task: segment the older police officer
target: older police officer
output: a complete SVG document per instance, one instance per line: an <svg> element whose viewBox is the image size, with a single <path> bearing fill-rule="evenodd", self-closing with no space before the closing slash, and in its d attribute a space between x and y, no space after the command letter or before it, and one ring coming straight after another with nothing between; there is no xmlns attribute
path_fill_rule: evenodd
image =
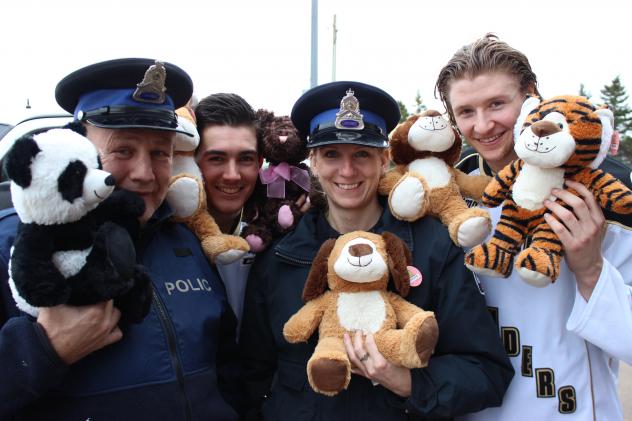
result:
<svg viewBox="0 0 632 421"><path fill-rule="evenodd" d="M104 169L113 174L119 187L136 193L144 200L146 209L140 220L142 229L135 241L140 260L149 269L154 290L150 312L142 323L120 328L118 324L120 314L111 301L83 307L59 306L42 309L36 321L17 311L7 287L7 262L18 218L13 210L0 212L0 325L0 418L35 419L237 419L236 405L230 392L234 384L233 355L235 320L226 302L223 286L216 273L208 264L195 236L182 225L170 222L171 211L164 201L168 187L177 121L174 110L184 105L191 96L193 87L190 77L176 65L134 58L101 62L75 71L60 81L55 92L58 103L86 127L88 137L99 150ZM168 287L183 282L200 284L205 288L176 289Z"/></svg>

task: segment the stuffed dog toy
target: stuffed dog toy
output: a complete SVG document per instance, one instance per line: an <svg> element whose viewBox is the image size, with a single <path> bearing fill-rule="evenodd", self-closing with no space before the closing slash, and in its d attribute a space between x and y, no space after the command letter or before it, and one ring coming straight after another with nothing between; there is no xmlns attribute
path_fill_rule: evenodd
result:
<svg viewBox="0 0 632 421"><path fill-rule="evenodd" d="M243 238L222 233L214 219L207 210L207 204L202 175L194 158L195 150L199 143L200 138L194 123L194 115L188 108L184 107L176 111L180 128L192 134L192 137L181 133L176 134L174 155L173 160L172 175L166 200L174 211L174 221L183 222L198 238L207 257L214 263L228 264L239 259L249 250L249 246Z"/></svg>
<svg viewBox="0 0 632 421"><path fill-rule="evenodd" d="M515 150L519 158L503 168L485 190L482 203L490 208L503 205L499 223L491 240L470 250L465 259L467 267L476 272L491 276L507 277L511 273L514 259L517 253L515 266L523 280L532 285L542 287L554 282L558 278L563 251L561 243L544 218L544 214L549 212L543 203L545 199L556 200L550 193L553 188L563 189L565 180L573 180L586 186L601 207L622 214L632 214L632 193L621 181L597 168L605 158L613 135L614 117L611 111L604 108L598 109L582 96L559 96L541 102L536 97L526 100L516 125L516 131L523 127L522 133L515 136ZM520 252L520 248L528 235L532 238L531 245Z"/></svg>
<svg viewBox="0 0 632 421"><path fill-rule="evenodd" d="M386 232L381 235L360 231L355 231L325 242L320 249L314 261L303 291L303 300L306 304L285 323L283 334L289 343L306 342L318 327L319 339L316 348L307 365L307 372L310 385L317 392L331 397L348 386L351 375L351 365L343 343L343 333L357 331L373 334L379 351L392 363L409 368L426 367L438 339L438 326L433 312L425 311L403 299L409 291L410 279L407 268L412 259L410 252L406 246L398 237ZM386 290L390 278L400 295Z"/></svg>
<svg viewBox="0 0 632 421"><path fill-rule="evenodd" d="M381 180L379 190L382 195L388 195L389 207L396 218L407 221L414 221L428 214L438 217L448 229L451 239L459 246L468 247L481 243L491 231L491 224L488 212L478 208L468 208L461 194L479 200L484 189L491 178L487 176L470 176L452 167L460 156L461 146L460 136L436 110L427 110L421 114L412 116L396 127L390 135L390 146L391 158L398 166L389 171Z"/></svg>

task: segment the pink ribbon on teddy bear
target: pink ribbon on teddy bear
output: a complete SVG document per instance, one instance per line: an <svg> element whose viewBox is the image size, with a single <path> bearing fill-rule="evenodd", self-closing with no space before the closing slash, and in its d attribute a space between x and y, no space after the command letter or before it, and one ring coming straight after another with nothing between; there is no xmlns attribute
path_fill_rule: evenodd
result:
<svg viewBox="0 0 632 421"><path fill-rule="evenodd" d="M308 193L310 190L310 181L308 172L305 170L295 166L291 166L286 162L282 162L276 166L271 164L265 169L260 169L260 176L261 182L267 186L267 197L285 199L285 181L293 182Z"/></svg>

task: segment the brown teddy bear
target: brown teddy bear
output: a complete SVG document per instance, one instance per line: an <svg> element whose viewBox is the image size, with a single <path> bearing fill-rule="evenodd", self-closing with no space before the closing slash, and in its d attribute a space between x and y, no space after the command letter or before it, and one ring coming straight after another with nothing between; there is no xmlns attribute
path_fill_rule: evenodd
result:
<svg viewBox="0 0 632 421"><path fill-rule="evenodd" d="M452 167L460 157L461 146L460 137L442 116L436 110L428 110L420 114L411 116L393 130L390 136L390 147L391 158L397 166L389 171L381 180L379 188L380 193L388 196L390 210L396 218L407 221L414 221L428 214L438 217L448 229L451 239L459 246L468 247L481 243L487 236L492 228L488 211L477 208L469 208L461 195L480 200L483 191L491 179L487 176L470 176Z"/></svg>
<svg viewBox="0 0 632 421"><path fill-rule="evenodd" d="M395 364L409 368L426 367L438 339L438 326L433 312L425 311L401 298L408 294L410 281L407 266L411 264L411 253L401 239L385 231L382 235L360 231L355 231L327 241L321 247L314 261L303 291L303 300L306 304L288 320L283 329L284 338L291 343L306 342L318 327L319 339L315 350L307 365L308 382L315 391L332 397L349 385L351 374L351 365L343 343L343 333L361 331L365 334L373 333L379 351L388 360ZM395 287L401 296L386 290L391 276Z"/></svg>
<svg viewBox="0 0 632 421"><path fill-rule="evenodd" d="M276 116L271 111L259 109L257 115L263 134L263 156L269 164L266 168L262 168L259 175L260 181L256 192L258 213L257 218L247 226L242 234L254 252L259 252L265 249L273 239L293 229L302 215L302 213L296 203L301 196L310 193L310 175L308 166L302 162L308 155L308 151L304 142L288 116Z"/></svg>
<svg viewBox="0 0 632 421"><path fill-rule="evenodd" d="M223 234L207 209L207 204L202 175L194 158L194 152L199 143L200 138L194 123L195 117L191 109L183 107L176 111L180 128L192 134L193 136L177 133L175 140L172 174L166 199L174 212L174 220L185 223L190 230L197 236L207 257L214 263L228 264L241 258L249 249L248 243L241 237Z"/></svg>

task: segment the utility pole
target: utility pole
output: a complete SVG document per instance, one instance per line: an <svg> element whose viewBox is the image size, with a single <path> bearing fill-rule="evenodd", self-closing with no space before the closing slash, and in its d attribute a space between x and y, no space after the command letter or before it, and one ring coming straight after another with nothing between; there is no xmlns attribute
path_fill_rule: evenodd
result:
<svg viewBox="0 0 632 421"><path fill-rule="evenodd" d="M31 104L30 106L29 98L27 98L26 104L25 108L27 109L31 109Z"/></svg>
<svg viewBox="0 0 632 421"><path fill-rule="evenodd" d="M310 87L315 87L317 84L318 76L317 78L318 66L318 0L312 0L311 21L311 66Z"/></svg>
<svg viewBox="0 0 632 421"><path fill-rule="evenodd" d="M333 19L333 38L332 59L332 81L336 81L336 52L337 36L336 15L337 14L334 14Z"/></svg>

